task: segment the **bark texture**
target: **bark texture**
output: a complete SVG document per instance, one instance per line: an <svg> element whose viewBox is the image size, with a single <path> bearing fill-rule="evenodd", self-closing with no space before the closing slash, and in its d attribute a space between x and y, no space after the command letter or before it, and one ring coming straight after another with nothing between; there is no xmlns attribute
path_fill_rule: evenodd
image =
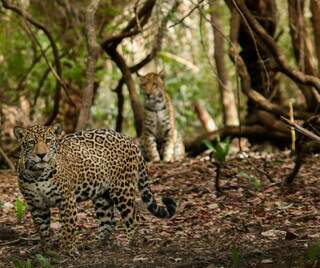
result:
<svg viewBox="0 0 320 268"><path fill-rule="evenodd" d="M82 100L82 104L81 108L76 129L80 130L84 129L89 126L90 112L91 107L93 102L95 77L96 63L100 47L99 46L96 39L95 20L95 14L99 4L99 0L92 0L87 8L86 13L86 23L85 27L87 40L87 45L88 53L86 73L86 85L83 92Z"/></svg>

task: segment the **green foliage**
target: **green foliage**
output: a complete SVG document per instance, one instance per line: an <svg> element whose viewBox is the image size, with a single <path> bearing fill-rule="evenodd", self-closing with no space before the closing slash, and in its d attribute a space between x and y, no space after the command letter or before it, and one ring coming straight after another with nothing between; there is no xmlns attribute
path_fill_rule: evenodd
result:
<svg viewBox="0 0 320 268"><path fill-rule="evenodd" d="M317 242L311 245L308 245L307 256L308 260L311 262L315 262L320 256L320 242Z"/></svg>
<svg viewBox="0 0 320 268"><path fill-rule="evenodd" d="M240 172L239 175L249 180L250 183L252 188L257 191L261 189L261 180L254 176L246 173L247 172Z"/></svg>
<svg viewBox="0 0 320 268"><path fill-rule="evenodd" d="M37 253L36 258L39 263L41 268L50 268L52 267L49 260L40 254L38 254Z"/></svg>
<svg viewBox="0 0 320 268"><path fill-rule="evenodd" d="M230 249L231 266L234 268L240 267L241 258L241 254L239 249L234 245L232 245Z"/></svg>
<svg viewBox="0 0 320 268"><path fill-rule="evenodd" d="M229 137L222 141L218 141L218 142L214 144L207 140L204 141L204 143L207 147L208 148L211 155L216 161L222 164L225 162L226 158L229 153L230 147L230 139Z"/></svg>
<svg viewBox="0 0 320 268"><path fill-rule="evenodd" d="M18 197L16 198L15 207L16 213L16 217L19 223L20 223L23 221L25 214L27 205L26 207L26 205L23 200L22 200Z"/></svg>
<svg viewBox="0 0 320 268"><path fill-rule="evenodd" d="M22 260L17 258L13 258L12 262L13 262L15 268L32 268L34 267L32 263L32 260L28 258L27 260Z"/></svg>
<svg viewBox="0 0 320 268"><path fill-rule="evenodd" d="M19 259L17 258L13 258L12 261L14 265L15 268L32 268L41 266L39 267L43 268L51 268L52 266L50 263L49 259L48 259L40 254L36 254L35 259L36 260L33 260L29 258L26 260ZM34 264L38 263L39 265L39 266Z"/></svg>

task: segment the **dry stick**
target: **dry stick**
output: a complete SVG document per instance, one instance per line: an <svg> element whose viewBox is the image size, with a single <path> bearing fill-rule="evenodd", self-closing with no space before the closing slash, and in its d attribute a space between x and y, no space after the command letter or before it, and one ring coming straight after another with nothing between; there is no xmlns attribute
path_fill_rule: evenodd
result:
<svg viewBox="0 0 320 268"><path fill-rule="evenodd" d="M88 124L90 116L90 108L93 102L94 88L95 75L96 63L100 49L100 47L97 42L96 38L95 25L95 14L99 4L99 0L92 0L88 6L86 12L86 23L85 28L87 40L87 45L88 55L86 67L86 85L83 92L82 101L82 105L79 116L76 128L78 130L84 129L87 124Z"/></svg>
<svg viewBox="0 0 320 268"><path fill-rule="evenodd" d="M0 153L3 157L5 161L8 165L10 169L10 170L15 171L15 167L11 160L9 158L0 146Z"/></svg>
<svg viewBox="0 0 320 268"><path fill-rule="evenodd" d="M281 119L286 123L291 126L297 131L313 140L320 143L320 137L312 132L301 126L294 122L292 122L286 118L282 116L281 115Z"/></svg>

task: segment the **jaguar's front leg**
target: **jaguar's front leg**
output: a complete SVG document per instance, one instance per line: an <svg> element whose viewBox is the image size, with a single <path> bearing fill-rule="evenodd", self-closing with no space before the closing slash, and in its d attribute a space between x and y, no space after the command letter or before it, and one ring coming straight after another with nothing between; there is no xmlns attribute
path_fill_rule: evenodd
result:
<svg viewBox="0 0 320 268"><path fill-rule="evenodd" d="M29 204L28 204L33 220L35 228L40 237L40 240L41 246L43 250L47 250L50 246L50 208L48 207L41 208L33 206L29 201Z"/></svg>
<svg viewBox="0 0 320 268"><path fill-rule="evenodd" d="M75 196L72 193L71 195L65 194L61 201L59 206L62 232L61 243L62 248L70 255L74 257L79 256L79 253L76 246L76 230L77 212Z"/></svg>
<svg viewBox="0 0 320 268"><path fill-rule="evenodd" d="M156 139L154 136L150 135L145 135L142 137L143 141L144 149L146 152L148 157L151 162L156 162L160 161L160 155L157 149L157 146Z"/></svg>
<svg viewBox="0 0 320 268"><path fill-rule="evenodd" d="M164 162L170 162L174 161L174 152L175 146L173 138L170 136L169 135L166 139L164 146L163 159Z"/></svg>

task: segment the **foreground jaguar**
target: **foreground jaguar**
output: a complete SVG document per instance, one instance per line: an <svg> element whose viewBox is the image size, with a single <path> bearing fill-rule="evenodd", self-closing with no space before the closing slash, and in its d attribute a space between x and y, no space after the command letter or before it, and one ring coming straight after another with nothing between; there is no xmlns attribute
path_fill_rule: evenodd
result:
<svg viewBox="0 0 320 268"><path fill-rule="evenodd" d="M114 213L115 207L120 213L129 239L133 239L137 218L135 203L135 193L138 186L143 201L147 206L148 210L155 216L161 218L170 218L175 214L176 206L174 201L166 196L162 200L166 207L158 206L149 187L148 175L145 163L139 150L132 140L119 133L111 130L101 129L82 131L59 138L62 130L61 125L57 124L49 127L37 125L29 128L16 127L14 131L21 148L20 157L17 163L18 181L20 189L30 209L36 229L40 236L43 248L49 247L50 229L50 207L59 207L62 226L62 239L61 244L71 255L78 254L75 244L75 238L77 211L76 202L90 199L94 203L96 214L100 224L98 238L102 240L107 239L115 226Z"/></svg>

